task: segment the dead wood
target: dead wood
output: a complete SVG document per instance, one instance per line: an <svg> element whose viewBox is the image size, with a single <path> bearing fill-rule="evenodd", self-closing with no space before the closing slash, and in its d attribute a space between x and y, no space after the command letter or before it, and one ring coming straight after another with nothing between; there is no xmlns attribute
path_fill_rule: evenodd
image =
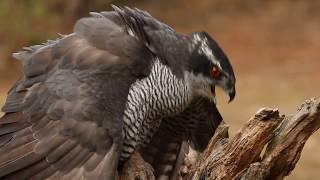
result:
<svg viewBox="0 0 320 180"><path fill-rule="evenodd" d="M228 135L228 128L226 124L221 124L205 151L200 157L196 164L190 169L187 175L187 179L194 180L202 179L215 180L223 180L235 179L248 180L271 179L269 180L281 179L290 174L298 161L305 143L312 133L319 129L320 125L320 102L316 99L310 99L303 103L293 115L287 116L280 116L278 109L263 108L256 113L239 131L234 137L229 140Z"/></svg>

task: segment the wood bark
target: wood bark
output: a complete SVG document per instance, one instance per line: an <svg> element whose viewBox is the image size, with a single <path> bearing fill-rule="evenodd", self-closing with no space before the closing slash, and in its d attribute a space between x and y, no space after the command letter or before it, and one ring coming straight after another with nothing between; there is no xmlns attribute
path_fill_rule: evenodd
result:
<svg viewBox="0 0 320 180"><path fill-rule="evenodd" d="M233 138L228 139L228 126L224 123L220 125L205 151L197 162L189 171L187 175L187 179L194 180L202 179L215 180L227 180L231 179L242 180L260 180L264 179L277 180L289 175L294 168L300 157L303 148L307 140L320 126L320 103L318 99L311 99L304 102L293 115L288 116L280 115L278 109L263 108L258 111L239 131Z"/></svg>

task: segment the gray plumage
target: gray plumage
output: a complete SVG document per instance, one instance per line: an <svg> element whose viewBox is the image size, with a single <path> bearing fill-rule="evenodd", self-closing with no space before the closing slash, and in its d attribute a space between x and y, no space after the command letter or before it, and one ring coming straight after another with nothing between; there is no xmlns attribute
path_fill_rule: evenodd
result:
<svg viewBox="0 0 320 180"><path fill-rule="evenodd" d="M179 171L184 162L185 155L188 151L190 146L198 152L202 152L206 147L210 139L213 135L216 129L222 120L222 118L214 103L200 97L194 100L183 112L171 117L164 118L158 130L153 137L151 141L147 146L143 147L140 151L145 160L151 164L155 170L157 179L165 180L166 179L176 179L179 175Z"/></svg>
<svg viewBox="0 0 320 180"><path fill-rule="evenodd" d="M235 77L229 61L215 41L207 33L196 33L187 36L178 33L168 26L158 21L147 13L137 9L114 7L115 11L92 13L92 17L80 19L76 24L72 33L54 41L49 41L42 45L33 46L13 55L22 62L23 77L9 91L6 103L2 109L5 114L0 120L0 179L113 179L116 172L134 151L139 151L156 170L157 177L174 177L174 171L163 171L150 157L154 152L152 148L159 149L158 157L162 157L172 150L165 146L161 147L155 142L175 143L174 153L179 153L182 142L189 141L202 151L222 119L214 103L214 87L218 85L228 92L232 101L235 94ZM182 164L177 156L172 162L175 170ZM219 76L211 73L212 69L219 70ZM172 134L172 139L166 139Z"/></svg>

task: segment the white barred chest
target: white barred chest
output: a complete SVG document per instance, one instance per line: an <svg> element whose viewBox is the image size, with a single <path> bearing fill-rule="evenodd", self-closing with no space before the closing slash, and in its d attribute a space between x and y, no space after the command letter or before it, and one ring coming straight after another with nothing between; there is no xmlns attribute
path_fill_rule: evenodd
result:
<svg viewBox="0 0 320 180"><path fill-rule="evenodd" d="M124 150L121 156L124 158L128 156L139 146L150 141L152 136L161 123L161 118L177 114L184 110L189 103L191 98L191 93L189 85L182 79L176 77L168 67L164 65L158 60L156 60L153 65L150 75L146 78L135 82L131 87L129 91L126 107L124 114L124 126L123 130L124 142Z"/></svg>

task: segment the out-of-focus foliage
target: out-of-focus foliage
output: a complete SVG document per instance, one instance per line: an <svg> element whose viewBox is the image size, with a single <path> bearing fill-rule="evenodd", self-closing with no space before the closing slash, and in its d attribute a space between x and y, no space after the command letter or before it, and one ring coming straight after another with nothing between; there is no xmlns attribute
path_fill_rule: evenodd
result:
<svg viewBox="0 0 320 180"><path fill-rule="evenodd" d="M168 16L175 21L179 21L176 18L180 11L186 10L191 12L187 18L188 21L180 21L182 23L187 24L191 21L196 24L199 19L206 19L214 17L214 22L219 23L224 20L222 17L226 15L232 15L236 16L239 14L275 16L276 19L285 19L289 22L298 19L302 21L308 16L311 18L320 14L320 3L315 0L302 1L298 0L269 0L265 1L257 0L189 0L163 0L161 1L151 0L75 0L8 0L0 0L0 72L7 63L8 55L18 47L40 43L46 40L56 37L56 33L70 32L71 27L75 20L91 11L97 11L110 9L110 4L123 4L128 5L147 4L158 10L160 16ZM172 15L166 11L171 10Z"/></svg>
<svg viewBox="0 0 320 180"><path fill-rule="evenodd" d="M0 71L4 69L8 63L9 56L14 49L20 46L32 44L42 42L46 38L54 36L54 32L58 29L61 17L61 13L57 12L51 10L48 2L40 0L4 0L0 2L0 60Z"/></svg>
<svg viewBox="0 0 320 180"><path fill-rule="evenodd" d="M58 33L67 33L71 32L72 26L79 17L86 16L91 11L100 11L110 9L110 4L134 6L149 10L157 17L164 20L170 24L175 24L178 29L183 31L191 28L205 25L205 28L214 29L215 32L225 31L226 27L234 29L233 24L237 22L237 18L260 21L265 21L260 24L267 27L269 32L286 29L295 30L293 29L304 30L303 28L295 28L298 26L304 26L306 20L311 20L320 16L320 1L314 0L300 1L302 0L267 0L265 1L257 0L160 0L80 0L0 0L0 74L11 72L7 67L16 68L15 61L11 61L11 53L16 51L22 47L37 44L44 42L48 39L55 39Z"/></svg>
<svg viewBox="0 0 320 180"><path fill-rule="evenodd" d="M43 39L47 37L52 33L51 29L55 30L55 25L57 25L60 18L60 14L49 11L49 7L45 1L37 0L29 0L25 1L19 0L13 0L11 1L0 1L0 19L1 23L0 30L0 34L1 44L5 44L8 48L12 48L18 44L24 44L25 42L28 44L36 43Z"/></svg>

